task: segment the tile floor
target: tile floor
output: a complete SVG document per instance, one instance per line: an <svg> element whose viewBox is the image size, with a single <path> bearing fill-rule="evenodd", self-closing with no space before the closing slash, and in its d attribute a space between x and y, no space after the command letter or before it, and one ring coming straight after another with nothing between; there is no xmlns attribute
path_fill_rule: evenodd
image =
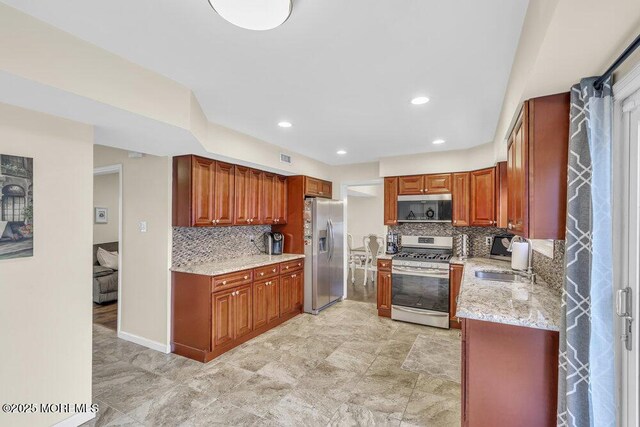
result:
<svg viewBox="0 0 640 427"><path fill-rule="evenodd" d="M354 283L351 283L351 274L349 273L347 285L347 299L349 300L373 303L375 304L377 300L377 287L375 282L368 280L366 286L363 286L364 272L363 270L355 270L354 277Z"/></svg>
<svg viewBox="0 0 640 427"><path fill-rule="evenodd" d="M163 354L116 338L114 331L94 324L93 396L100 407L99 416L86 425L107 426L210 426L214 425L297 426L389 425L394 426L458 426L460 414L460 340L458 331L445 331L378 318L373 304L346 300L315 316L303 314L223 355L208 364L202 364L179 356Z"/></svg>

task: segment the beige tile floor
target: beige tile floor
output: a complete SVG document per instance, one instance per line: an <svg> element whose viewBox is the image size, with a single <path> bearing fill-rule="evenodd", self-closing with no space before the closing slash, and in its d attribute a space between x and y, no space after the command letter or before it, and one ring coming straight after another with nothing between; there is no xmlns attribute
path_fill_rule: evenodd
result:
<svg viewBox="0 0 640 427"><path fill-rule="evenodd" d="M412 426L458 426L460 415L460 340L458 331L446 331L379 318L373 304L346 300L315 316L303 314L223 355L208 364L202 364L179 356L163 354L116 338L115 331L94 324L93 395L100 408L97 418L86 424L100 426L210 426L215 425L238 426L367 426L371 425Z"/></svg>

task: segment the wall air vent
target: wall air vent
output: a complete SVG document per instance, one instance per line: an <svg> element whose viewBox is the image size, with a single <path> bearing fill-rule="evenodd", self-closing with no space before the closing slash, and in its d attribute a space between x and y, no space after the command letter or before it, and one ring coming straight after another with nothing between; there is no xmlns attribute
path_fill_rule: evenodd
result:
<svg viewBox="0 0 640 427"><path fill-rule="evenodd" d="M283 163L291 164L292 163L292 159L291 156L283 153L280 153L280 161Z"/></svg>

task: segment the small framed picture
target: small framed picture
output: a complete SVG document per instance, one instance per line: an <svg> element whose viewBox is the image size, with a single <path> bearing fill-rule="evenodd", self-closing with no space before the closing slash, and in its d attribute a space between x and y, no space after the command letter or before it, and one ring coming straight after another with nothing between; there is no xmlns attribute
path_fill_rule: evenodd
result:
<svg viewBox="0 0 640 427"><path fill-rule="evenodd" d="M103 224L108 223L108 208L104 208L96 207L95 210L95 223L98 224Z"/></svg>

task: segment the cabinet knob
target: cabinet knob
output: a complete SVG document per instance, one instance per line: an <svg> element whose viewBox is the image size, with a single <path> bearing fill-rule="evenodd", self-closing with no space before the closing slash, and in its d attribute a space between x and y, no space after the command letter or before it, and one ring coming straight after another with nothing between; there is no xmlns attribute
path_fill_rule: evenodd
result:
<svg viewBox="0 0 640 427"><path fill-rule="evenodd" d="M249 223L250 223L250 219L247 219L246 222Z"/></svg>
<svg viewBox="0 0 640 427"><path fill-rule="evenodd" d="M291 267L287 266L286 265L285 269L289 269Z"/></svg>
<svg viewBox="0 0 640 427"><path fill-rule="evenodd" d="M291 278L292 277L294 278L297 277L297 274L292 274Z"/></svg>
<svg viewBox="0 0 640 427"><path fill-rule="evenodd" d="M222 283L224 285L228 282L225 280L223 280Z"/></svg>
<svg viewBox="0 0 640 427"><path fill-rule="evenodd" d="M389 274L387 274L387 277L389 278L392 276Z"/></svg>
<svg viewBox="0 0 640 427"><path fill-rule="evenodd" d="M244 278L246 281L248 279L248 275L245 275Z"/></svg>
<svg viewBox="0 0 640 427"><path fill-rule="evenodd" d="M301 263L296 264L299 266L301 266Z"/></svg>
<svg viewBox="0 0 640 427"><path fill-rule="evenodd" d="M260 272L260 276L264 276L264 272Z"/></svg>
<svg viewBox="0 0 640 427"><path fill-rule="evenodd" d="M428 192L428 189L424 189L424 192Z"/></svg>
<svg viewBox="0 0 640 427"><path fill-rule="evenodd" d="M275 273L276 271L275 267L272 271L273 272Z"/></svg>

